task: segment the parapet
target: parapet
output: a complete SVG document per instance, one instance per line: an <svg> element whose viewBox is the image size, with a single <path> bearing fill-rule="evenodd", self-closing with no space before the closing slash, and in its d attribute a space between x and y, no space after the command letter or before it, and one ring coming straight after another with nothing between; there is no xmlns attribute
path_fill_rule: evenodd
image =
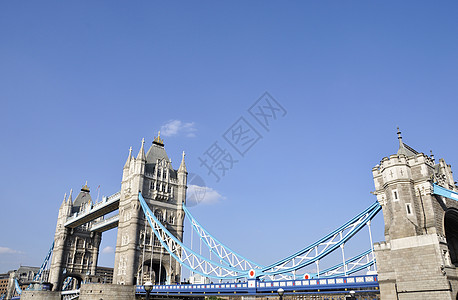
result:
<svg viewBox="0 0 458 300"><path fill-rule="evenodd" d="M380 251L387 250L391 249L391 245L390 242L383 241L381 242L374 243L374 251Z"/></svg>

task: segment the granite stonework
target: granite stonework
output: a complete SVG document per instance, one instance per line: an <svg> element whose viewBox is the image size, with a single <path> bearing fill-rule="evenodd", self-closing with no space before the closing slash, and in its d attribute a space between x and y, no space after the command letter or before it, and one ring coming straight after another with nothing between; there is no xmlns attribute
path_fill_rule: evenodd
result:
<svg viewBox="0 0 458 300"><path fill-rule="evenodd" d="M131 150L122 171L122 175L119 205L115 207L119 212L117 226L117 237L113 277L113 284L133 286L148 281L159 284L180 282L181 265L166 252L148 226L138 199L140 192L157 218L178 240L183 241L183 232L184 212L182 206L186 199L187 179L187 172L183 153L181 163L178 169L173 168L165 150L163 141L158 134L146 154L144 139L137 157L133 156ZM69 219L77 214L86 213L94 208L95 204L92 200L87 182L73 202L71 191L69 196L64 196L59 212L54 240L54 249L51 263L49 280L53 285L53 289L57 291L61 290L67 277L75 278L72 288L77 288L83 282L105 282L106 276L97 269L98 254L103 231L111 228L92 230L92 225L104 220L104 216L99 216L85 224L72 228L64 226Z"/></svg>
<svg viewBox="0 0 458 300"><path fill-rule="evenodd" d="M176 260L171 258L167 251L162 248L158 240L152 232L145 218L139 202L139 191L155 215L178 240L183 241L183 232L184 212L182 206L186 199L187 179L187 172L184 157L184 151L180 167L176 170L172 168L172 164L165 150L163 141L158 134L145 156L143 142L137 157L129 156L124 166L121 187L121 196L119 206L119 221L116 247L113 280L114 284L129 285L140 284L146 281L151 281L158 284L172 284L180 281L181 273L181 266Z"/></svg>
<svg viewBox="0 0 458 300"><path fill-rule="evenodd" d="M131 286L112 284L85 284L81 286L79 300L118 300L135 300L135 286Z"/></svg>
<svg viewBox="0 0 458 300"><path fill-rule="evenodd" d="M82 284L80 291L79 300L135 300L135 286L130 286L111 284ZM60 291L23 291L21 296L21 300L61 300L62 296Z"/></svg>
<svg viewBox="0 0 458 300"><path fill-rule="evenodd" d="M437 164L433 155L429 156L418 152L402 142L402 139L398 131L399 147L397 154L383 158L379 165L372 169L377 198L382 207L385 226L385 241L374 245L380 287L381 299L385 300L430 299L457 299L458 289L458 281L456 265L458 265L457 254L454 249L455 240L457 235L453 228L458 223L453 216L448 218L450 226L445 226L446 215L454 214L458 206L458 202L433 194L432 182L451 190L458 191L453 178L451 168L442 158Z"/></svg>
<svg viewBox="0 0 458 300"><path fill-rule="evenodd" d="M61 293L58 291L28 291L26 290L22 292L20 300L61 300Z"/></svg>

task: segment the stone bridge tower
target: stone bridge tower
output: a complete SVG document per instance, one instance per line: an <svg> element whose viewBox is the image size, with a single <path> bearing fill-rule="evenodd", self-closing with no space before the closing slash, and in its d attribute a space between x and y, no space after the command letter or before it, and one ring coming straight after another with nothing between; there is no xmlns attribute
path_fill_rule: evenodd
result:
<svg viewBox="0 0 458 300"><path fill-rule="evenodd" d="M429 156L418 152L404 143L398 129L399 148L397 154L391 155L382 159L380 163L372 169L377 198L382 207L385 226L385 242L374 244L382 300L415 299L458 299L458 273L456 268L458 264L458 201L446 198L433 194L432 183L435 182L449 190L458 191L452 175L451 167L442 158L437 162L432 154Z"/></svg>
<svg viewBox="0 0 458 300"><path fill-rule="evenodd" d="M121 196L119 206L119 219L113 279L113 283L118 284L132 285L150 280L154 283L173 283L179 281L181 273L181 267L160 245L159 241L155 237L146 221L138 199L138 193L141 192L143 197L155 215L166 227L172 233L182 242L183 236L183 228L184 214L182 206L186 198L187 172L184 157L184 153L179 169L174 170L165 150L163 141L159 133L145 155L144 140L136 158L132 157L131 150L124 166L121 188Z"/></svg>
<svg viewBox="0 0 458 300"><path fill-rule="evenodd" d="M79 213L91 207L92 201L89 188L86 183L82 188L74 201L72 201L72 190L68 198L65 195L59 210L54 242L54 247L50 270L49 280L53 285L53 290L61 290L64 279L68 277L72 277L76 279L79 285L82 280L86 280L96 275L96 270L100 244L101 240L101 232L90 232L90 223L85 224L72 229L64 227L64 225L68 218L74 214Z"/></svg>

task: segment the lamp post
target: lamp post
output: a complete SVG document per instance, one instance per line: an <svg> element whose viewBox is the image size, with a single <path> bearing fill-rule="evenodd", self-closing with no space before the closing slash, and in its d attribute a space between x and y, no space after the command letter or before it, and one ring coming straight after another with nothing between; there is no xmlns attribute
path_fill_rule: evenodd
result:
<svg viewBox="0 0 458 300"><path fill-rule="evenodd" d="M279 288L277 291L277 292L279 296L279 300L282 300L283 299L284 291L282 288Z"/></svg>
<svg viewBox="0 0 458 300"><path fill-rule="evenodd" d="M149 300L150 293L152 289L153 285L153 283L151 281L147 281L146 283L145 281L144 288L146 292L146 299Z"/></svg>

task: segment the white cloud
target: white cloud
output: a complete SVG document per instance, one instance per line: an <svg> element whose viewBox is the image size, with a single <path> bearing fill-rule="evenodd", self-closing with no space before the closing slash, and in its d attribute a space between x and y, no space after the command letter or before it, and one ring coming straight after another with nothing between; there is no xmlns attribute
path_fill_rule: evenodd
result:
<svg viewBox="0 0 458 300"><path fill-rule="evenodd" d="M200 204L213 204L225 199L225 198L215 190L209 187L195 185L189 184L187 190L187 194L186 205L189 207L194 206Z"/></svg>
<svg viewBox="0 0 458 300"><path fill-rule="evenodd" d="M166 137L172 136L180 134L184 134L187 137L194 137L196 136L195 132L198 130L195 128L195 124L194 122L190 122L186 123L179 120L171 120L161 126L161 135L165 136Z"/></svg>
<svg viewBox="0 0 458 300"><path fill-rule="evenodd" d="M110 254L114 253L114 248L110 246L108 246L106 247L102 250L103 255L104 254Z"/></svg>
<svg viewBox="0 0 458 300"><path fill-rule="evenodd" d="M23 252L16 250L6 247L1 247L0 245L0 254L20 254Z"/></svg>

